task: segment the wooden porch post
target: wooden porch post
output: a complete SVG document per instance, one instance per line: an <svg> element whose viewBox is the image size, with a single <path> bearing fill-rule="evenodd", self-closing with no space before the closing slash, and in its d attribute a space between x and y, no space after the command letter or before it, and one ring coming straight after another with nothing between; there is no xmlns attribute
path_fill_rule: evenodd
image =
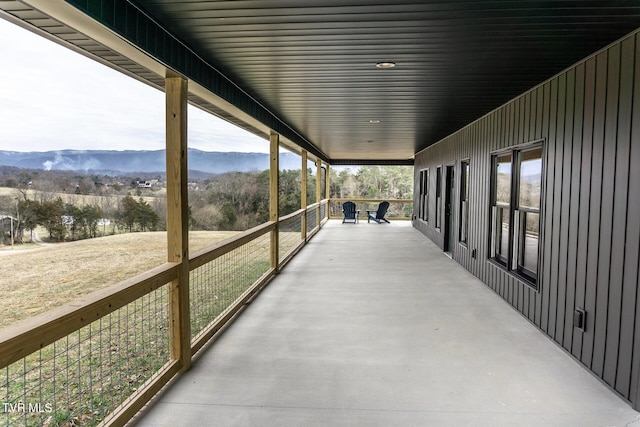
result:
<svg viewBox="0 0 640 427"><path fill-rule="evenodd" d="M301 227L301 236L302 240L306 242L307 234L307 215L306 213L307 203L307 152L308 151L302 150L301 158L302 158L301 185L301 209L304 209L304 212L302 216Z"/></svg>
<svg viewBox="0 0 640 427"><path fill-rule="evenodd" d="M167 185L167 219L168 261L182 263L178 278L171 283L169 291L170 349L171 360L180 360L182 372L188 370L191 364L189 285L188 219L187 176L187 80L178 76L168 76L165 81L166 103L166 163Z"/></svg>
<svg viewBox="0 0 640 427"><path fill-rule="evenodd" d="M321 194L321 178L322 160L318 158L316 162L316 201L318 201L317 212L317 226L320 227L322 219L321 216L321 208L320 204Z"/></svg>
<svg viewBox="0 0 640 427"><path fill-rule="evenodd" d="M325 199L331 200L330 199L330 165L325 163ZM326 206L326 210L327 218L329 217L330 201L329 201Z"/></svg>
<svg viewBox="0 0 640 427"><path fill-rule="evenodd" d="M270 221L276 222L276 227L271 233L271 267L278 273L279 265L279 226L278 222L279 218L279 134L271 131L270 140Z"/></svg>

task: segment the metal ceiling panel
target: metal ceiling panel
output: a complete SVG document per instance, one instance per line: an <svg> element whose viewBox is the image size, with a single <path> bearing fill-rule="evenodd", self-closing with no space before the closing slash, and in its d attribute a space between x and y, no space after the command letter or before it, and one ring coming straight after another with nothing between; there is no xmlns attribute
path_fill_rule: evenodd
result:
<svg viewBox="0 0 640 427"><path fill-rule="evenodd" d="M408 159L421 150L640 26L640 3L636 1L451 1L284 0L196 1L136 0L137 4L155 17L195 51L295 129L332 159ZM394 61L396 68L382 70L374 65L381 61Z"/></svg>

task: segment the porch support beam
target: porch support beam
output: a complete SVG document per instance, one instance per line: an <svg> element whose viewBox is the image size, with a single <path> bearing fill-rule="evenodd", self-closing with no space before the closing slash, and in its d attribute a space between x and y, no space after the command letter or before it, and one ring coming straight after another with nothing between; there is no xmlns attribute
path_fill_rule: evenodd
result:
<svg viewBox="0 0 640 427"><path fill-rule="evenodd" d="M275 222L276 226L271 233L271 268L278 273L279 259L279 173L279 134L272 131L270 135L270 221Z"/></svg>
<svg viewBox="0 0 640 427"><path fill-rule="evenodd" d="M326 163L325 164L325 197L328 201L326 205L325 210L327 217L328 220L330 216L330 165Z"/></svg>
<svg viewBox="0 0 640 427"><path fill-rule="evenodd" d="M301 166L302 166L301 173L301 207L304 211L301 220L301 236L302 240L306 242L307 234L307 214L306 210L307 206L307 166L308 154L306 150L302 150L301 157L302 161Z"/></svg>
<svg viewBox="0 0 640 427"><path fill-rule="evenodd" d="M166 164L167 186L167 217L168 261L180 263L178 278L171 283L169 291L170 349L171 360L179 360L182 371L186 371L191 366L189 283L188 222L187 161L187 80L178 76L168 76L165 81L166 103Z"/></svg>
<svg viewBox="0 0 640 427"><path fill-rule="evenodd" d="M316 162L316 201L318 202L317 207L317 226L320 227L322 219L321 216L321 207L320 203L321 197L321 180L322 164L322 160L318 158Z"/></svg>
<svg viewBox="0 0 640 427"><path fill-rule="evenodd" d="M330 198L330 166L329 164L325 164L325 198L328 199Z"/></svg>

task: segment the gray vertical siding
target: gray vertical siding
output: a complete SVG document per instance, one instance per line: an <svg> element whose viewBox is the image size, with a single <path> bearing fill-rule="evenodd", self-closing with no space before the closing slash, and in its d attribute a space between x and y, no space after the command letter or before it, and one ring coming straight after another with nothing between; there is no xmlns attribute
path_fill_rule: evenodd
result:
<svg viewBox="0 0 640 427"><path fill-rule="evenodd" d="M638 213L640 208L640 153L640 101L640 84L637 80L640 75L640 42L636 41L635 45L634 82L633 98L632 102L635 107L632 111L630 126L631 130L629 163L631 166L629 172L629 196L627 212L626 243L625 247L627 248L625 255L622 315L625 320L621 326L621 345L620 360L621 366L631 365L632 375L630 379L624 379L625 375L622 369L618 369L618 376L621 385L630 381L630 396L637 409L640 405L640 314L637 309L640 305L640 293L638 287L640 272L640 217ZM635 323L631 321L635 316Z"/></svg>
<svg viewBox="0 0 640 427"><path fill-rule="evenodd" d="M468 244L454 244L453 258L474 274L619 394L630 401L636 409L640 408L640 293L638 289L640 270L640 35L636 32L551 79L416 155L415 170L430 168L429 223L415 219L413 226L443 248L444 233L435 230L435 171L438 166L456 164L455 227L452 231L458 241L460 160L470 160ZM488 261L490 204L491 152L539 139L544 139L538 290L534 289ZM583 307L587 312L585 332L573 327L573 314L576 307ZM470 253L474 249L478 252L475 260Z"/></svg>

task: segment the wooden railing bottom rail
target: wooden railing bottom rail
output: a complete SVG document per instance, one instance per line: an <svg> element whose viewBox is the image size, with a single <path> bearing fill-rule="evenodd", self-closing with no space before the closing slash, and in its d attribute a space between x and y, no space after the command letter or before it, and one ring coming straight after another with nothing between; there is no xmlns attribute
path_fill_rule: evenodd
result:
<svg viewBox="0 0 640 427"><path fill-rule="evenodd" d="M179 373L182 367L178 360L174 360L168 363L138 389L137 393L114 410L99 426L123 426L137 414L155 395Z"/></svg>

